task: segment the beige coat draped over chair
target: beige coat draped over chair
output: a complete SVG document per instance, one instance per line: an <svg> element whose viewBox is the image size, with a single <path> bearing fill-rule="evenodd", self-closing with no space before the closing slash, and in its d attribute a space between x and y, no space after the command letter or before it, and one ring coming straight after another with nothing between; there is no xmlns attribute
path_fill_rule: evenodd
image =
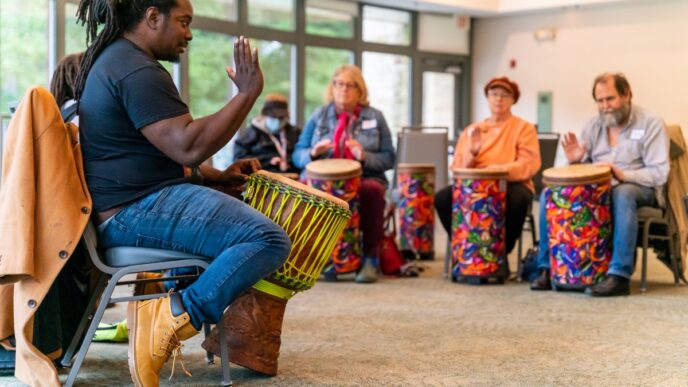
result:
<svg viewBox="0 0 688 387"><path fill-rule="evenodd" d="M32 345L34 315L56 277L76 247L89 219L92 204L85 181L76 125L64 123L53 96L44 88L34 87L27 91L8 128L3 156L2 181L0 188L0 285L0 340L14 333L17 343L17 351L15 376L23 382L34 386L59 385L57 372L50 359Z"/></svg>
<svg viewBox="0 0 688 387"><path fill-rule="evenodd" d="M671 158L670 163L670 173L667 186L668 194L668 198L679 233L679 251L685 271L686 259L688 259L688 219L685 206L683 200L684 195L688 194L688 149L680 126L676 125L667 125L667 131L672 142L679 147L682 152L680 156Z"/></svg>

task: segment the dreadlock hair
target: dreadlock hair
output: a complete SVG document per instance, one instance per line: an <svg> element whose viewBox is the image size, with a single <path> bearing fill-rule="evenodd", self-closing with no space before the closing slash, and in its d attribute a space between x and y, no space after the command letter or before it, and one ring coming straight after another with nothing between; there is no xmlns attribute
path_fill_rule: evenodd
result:
<svg viewBox="0 0 688 387"><path fill-rule="evenodd" d="M53 74L50 84L50 92L54 97L59 107L69 100L75 98L74 85L75 87L75 79L79 70L79 66L85 53L79 52L65 56L59 61Z"/></svg>
<svg viewBox="0 0 688 387"><path fill-rule="evenodd" d="M124 32L133 30L144 17L147 9L154 6L163 14L168 15L171 9L177 6L177 0L80 0L77 12L77 21L86 26L87 35L86 40L88 47L84 55L75 83L75 100L80 100L87 77L94 62L105 48L121 36ZM97 27L102 24L102 28L99 33Z"/></svg>

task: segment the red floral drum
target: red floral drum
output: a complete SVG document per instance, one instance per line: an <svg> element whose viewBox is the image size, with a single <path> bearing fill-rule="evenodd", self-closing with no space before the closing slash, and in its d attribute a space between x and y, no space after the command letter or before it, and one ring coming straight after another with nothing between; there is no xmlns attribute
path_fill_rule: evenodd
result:
<svg viewBox="0 0 688 387"><path fill-rule="evenodd" d="M333 251L331 261L324 267L323 274L339 274L357 271L361 265L362 249L360 227L360 206L359 193L361 181L362 169L361 165L358 161L343 159L327 159L310 162L306 167L308 185L348 202L351 213L351 217Z"/></svg>
<svg viewBox="0 0 688 387"><path fill-rule="evenodd" d="M409 163L397 165L399 198L398 207L400 242L401 251L405 258L433 259L434 255L433 243L434 239L434 194L435 168L434 164L413 164Z"/></svg>
<svg viewBox="0 0 688 387"><path fill-rule="evenodd" d="M452 193L452 231L451 240L452 262L452 280L464 280L470 283L478 283L482 280L493 278L502 284L508 276L505 247L506 181L507 172L503 170L491 169L455 169L453 173L455 181Z"/></svg>
<svg viewBox="0 0 688 387"><path fill-rule="evenodd" d="M543 172L543 182L546 186L545 191L547 227L548 231L552 286L558 288L580 290L603 279L608 269L611 258L612 228L611 199L611 171L609 167L601 167L588 164L579 164L565 167L549 168Z"/></svg>

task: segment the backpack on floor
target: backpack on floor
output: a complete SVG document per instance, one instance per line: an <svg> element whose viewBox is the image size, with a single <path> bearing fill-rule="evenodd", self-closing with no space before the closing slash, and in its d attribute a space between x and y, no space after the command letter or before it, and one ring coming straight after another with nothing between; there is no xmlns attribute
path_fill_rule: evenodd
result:
<svg viewBox="0 0 688 387"><path fill-rule="evenodd" d="M402 267L405 263L405 261L396 242L396 223L394 218L395 206L392 204L386 209L384 219L384 232L380 247L380 267L383 274L393 276L400 276Z"/></svg>

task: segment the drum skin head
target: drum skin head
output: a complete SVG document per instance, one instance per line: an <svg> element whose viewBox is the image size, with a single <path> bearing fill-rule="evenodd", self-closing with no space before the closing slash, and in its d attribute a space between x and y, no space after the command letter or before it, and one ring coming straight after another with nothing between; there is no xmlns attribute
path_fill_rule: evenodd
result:
<svg viewBox="0 0 688 387"><path fill-rule="evenodd" d="M574 164L569 166L559 167L554 167L546 169L543 173L543 183L556 186L563 185L575 185L592 184L606 182L610 180L612 176L611 169L606 166L598 166L591 164Z"/></svg>
<svg viewBox="0 0 688 387"><path fill-rule="evenodd" d="M435 173L435 165L430 163L401 163L397 165L397 172L400 173L404 172L408 172L415 173L413 172L428 173Z"/></svg>
<svg viewBox="0 0 688 387"><path fill-rule="evenodd" d="M497 168L456 168L452 170L453 177L456 179L506 179L508 173L505 169Z"/></svg>
<svg viewBox="0 0 688 387"><path fill-rule="evenodd" d="M309 178L331 180L339 180L352 178L362 176L362 170L361 163L355 160L341 159L326 159L324 160L317 160L306 165L307 174Z"/></svg>
<svg viewBox="0 0 688 387"><path fill-rule="evenodd" d="M306 193L320 198L334 203L348 210L349 206L347 202L343 200L322 191L306 185L280 174L270 172L263 170L259 170L254 173L268 179L281 183L283 185L302 191Z"/></svg>

